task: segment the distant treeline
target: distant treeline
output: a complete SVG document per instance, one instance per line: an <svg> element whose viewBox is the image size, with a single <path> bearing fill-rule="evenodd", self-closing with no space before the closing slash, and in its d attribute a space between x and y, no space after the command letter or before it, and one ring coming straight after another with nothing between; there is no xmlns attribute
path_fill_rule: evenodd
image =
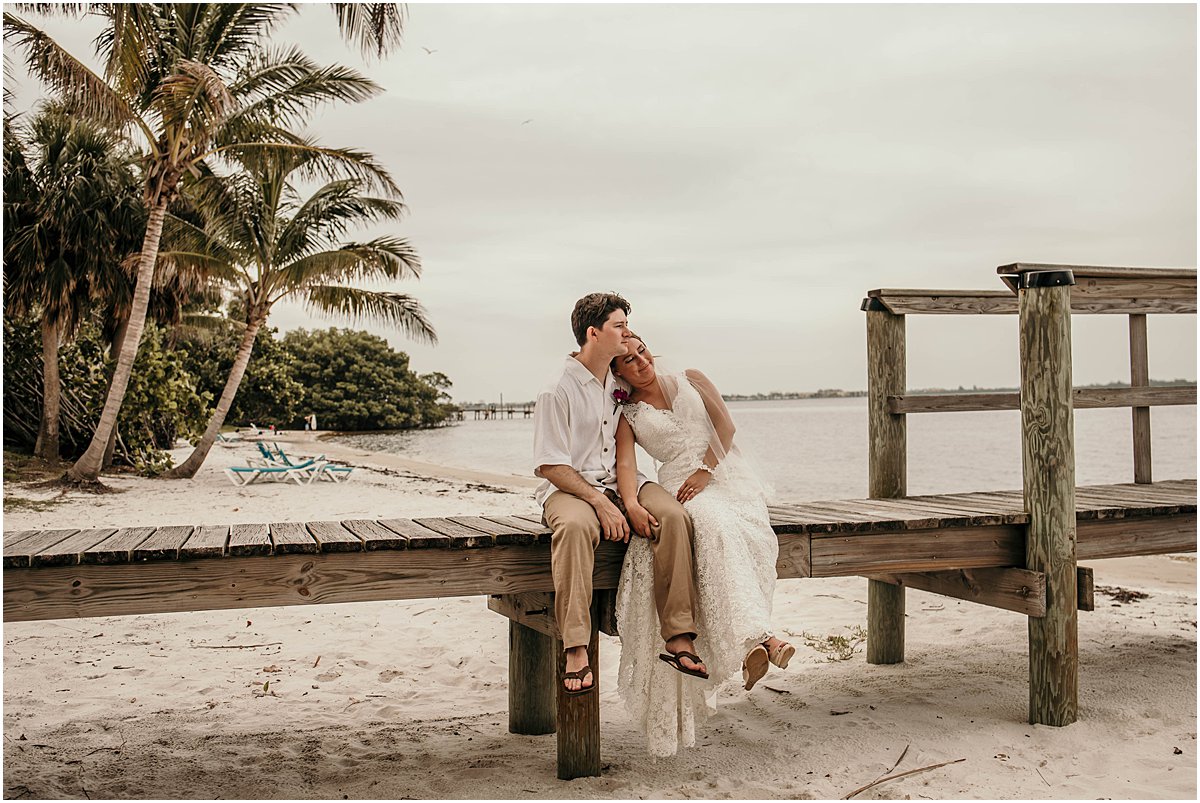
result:
<svg viewBox="0 0 1200 803"><path fill-rule="evenodd" d="M417 374L410 369L408 354L392 349L384 338L351 329L297 330L280 337L274 328L264 327L259 333L243 379L225 423L302 429L305 417L315 413L320 430L389 430L434 427L445 422L456 408L450 402L451 380L442 373ZM214 399L222 392L242 338L241 326L222 316L203 326L164 327L151 323L139 349L132 382L119 418L114 461L155 471L167 466L162 450L173 447L177 437L196 439L205 428ZM78 335L60 351L63 392L62 456L72 459L82 453L96 428L112 369L111 352L104 341L101 321L91 320L82 325ZM36 320L11 317L4 320L4 441L6 446L29 451L37 438L42 399L42 351Z"/></svg>
<svg viewBox="0 0 1200 803"><path fill-rule="evenodd" d="M820 398L841 398L864 397L869 394L864 390L822 389L814 392L777 392L749 394L723 394L724 401L763 401ZM960 385L956 388L931 388L909 389L909 393L985 393L1018 392L1019 387L1002 387L988 388L973 386L969 388ZM1119 380L1106 383L1093 383L1076 386L1080 388L1098 389L1129 387L1129 382ZM1195 380L1182 379L1164 380L1150 379L1150 386L1171 386L1195 384Z"/></svg>

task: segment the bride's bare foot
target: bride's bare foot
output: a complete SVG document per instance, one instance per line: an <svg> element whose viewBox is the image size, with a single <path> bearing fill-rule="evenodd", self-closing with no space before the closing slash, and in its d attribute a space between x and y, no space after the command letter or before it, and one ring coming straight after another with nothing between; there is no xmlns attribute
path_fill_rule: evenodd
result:
<svg viewBox="0 0 1200 803"><path fill-rule="evenodd" d="M695 654L695 648L692 638L686 634L682 634L674 637L668 640L665 645L668 652L672 654L678 654L682 652L687 652ZM705 663L693 661L690 657L682 656L678 659L680 664L687 669L707 673Z"/></svg>
<svg viewBox="0 0 1200 803"><path fill-rule="evenodd" d="M566 649L566 674L576 673L588 666L588 657L586 645ZM593 672L589 671L581 678L567 677L563 679L564 686L567 691L575 692L588 689L594 684Z"/></svg>

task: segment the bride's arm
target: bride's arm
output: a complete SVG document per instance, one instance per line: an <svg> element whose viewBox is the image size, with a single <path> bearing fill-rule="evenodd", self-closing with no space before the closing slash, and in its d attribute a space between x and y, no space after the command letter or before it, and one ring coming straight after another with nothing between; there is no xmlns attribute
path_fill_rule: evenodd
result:
<svg viewBox="0 0 1200 803"><path fill-rule="evenodd" d="M650 537L650 524L657 525L657 520L638 502L638 471L635 448L635 437L631 427L623 414L618 421L616 436L616 462L618 490L634 530L643 537Z"/></svg>

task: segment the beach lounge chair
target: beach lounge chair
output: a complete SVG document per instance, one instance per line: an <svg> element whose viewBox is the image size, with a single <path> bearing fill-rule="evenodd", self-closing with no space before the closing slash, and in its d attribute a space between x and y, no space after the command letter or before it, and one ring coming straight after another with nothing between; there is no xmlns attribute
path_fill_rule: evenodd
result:
<svg viewBox="0 0 1200 803"><path fill-rule="evenodd" d="M281 481L293 481L299 484L309 484L314 480L325 466L324 462L311 460L295 466L233 466L225 469L225 473L235 485L243 486L248 485L260 480Z"/></svg>
<svg viewBox="0 0 1200 803"><path fill-rule="evenodd" d="M297 463L292 461L278 444L273 442L272 444L277 456L269 458L278 463L289 466L293 466ZM323 454L312 459L319 461L325 460L326 456ZM264 450L269 455L269 451Z"/></svg>
<svg viewBox="0 0 1200 803"><path fill-rule="evenodd" d="M337 483L343 482L349 478L354 469L354 466L340 466L329 463L325 463L315 476L314 481L321 480L327 480Z"/></svg>
<svg viewBox="0 0 1200 803"><path fill-rule="evenodd" d="M217 442L224 444L231 444L240 442L241 438L237 433L218 433L216 438Z"/></svg>

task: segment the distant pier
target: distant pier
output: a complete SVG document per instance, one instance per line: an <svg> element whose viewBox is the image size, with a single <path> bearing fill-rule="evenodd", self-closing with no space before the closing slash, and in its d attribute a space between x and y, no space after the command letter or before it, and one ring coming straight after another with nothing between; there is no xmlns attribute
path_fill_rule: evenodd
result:
<svg viewBox="0 0 1200 803"><path fill-rule="evenodd" d="M517 416L524 418L531 418L534 411L534 403L530 403L502 405L498 404L482 405L469 405L463 406L451 417L462 422L468 414L472 415L474 420L498 420L503 418L512 419Z"/></svg>

